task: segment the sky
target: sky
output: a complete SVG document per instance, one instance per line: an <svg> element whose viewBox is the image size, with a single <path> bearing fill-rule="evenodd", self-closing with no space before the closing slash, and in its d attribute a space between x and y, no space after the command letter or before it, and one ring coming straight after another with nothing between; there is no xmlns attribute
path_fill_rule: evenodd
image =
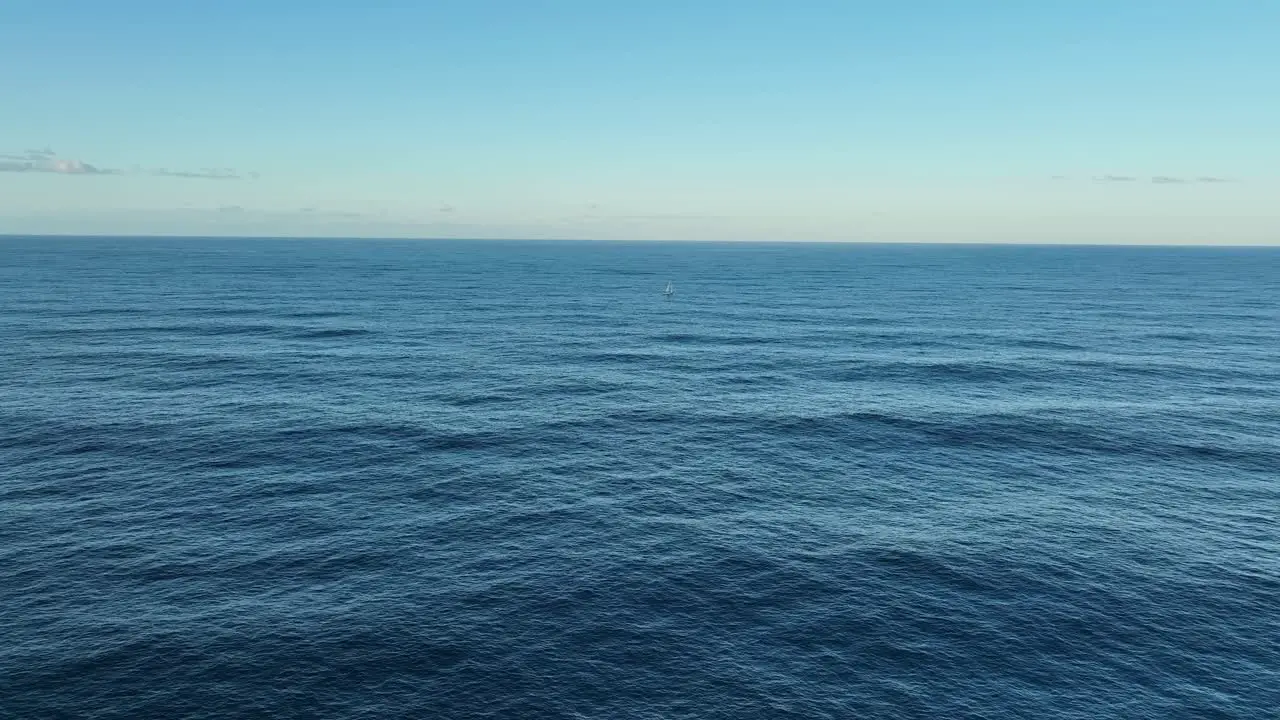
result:
<svg viewBox="0 0 1280 720"><path fill-rule="evenodd" d="M0 233L703 240L1280 244L1280 3L1275 0L683 0L449 0L357 3L328 0L0 0Z"/></svg>

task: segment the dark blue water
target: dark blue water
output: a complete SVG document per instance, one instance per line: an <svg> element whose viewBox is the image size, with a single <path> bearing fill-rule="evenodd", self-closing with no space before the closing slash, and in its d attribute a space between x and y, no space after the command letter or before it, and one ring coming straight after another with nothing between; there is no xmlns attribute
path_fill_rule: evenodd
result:
<svg viewBox="0 0 1280 720"><path fill-rule="evenodd" d="M7 718L1040 718L1277 718L1280 693L1280 250L1218 249L66 239L0 238L0 716Z"/></svg>

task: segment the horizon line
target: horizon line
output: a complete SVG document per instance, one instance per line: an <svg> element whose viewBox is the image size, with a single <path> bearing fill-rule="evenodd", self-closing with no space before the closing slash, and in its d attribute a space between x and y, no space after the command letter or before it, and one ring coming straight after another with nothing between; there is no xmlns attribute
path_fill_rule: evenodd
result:
<svg viewBox="0 0 1280 720"><path fill-rule="evenodd" d="M1084 241L1080 242L1007 242L903 240L808 240L694 239L545 238L392 237L372 236L232 235L181 235L148 233L128 234L28 233L0 233L0 240L19 238L34 239L76 239L93 240L124 239L225 240L359 241L384 242L478 242L561 243L619 243L796 245L952 246L989 247L1136 247L1163 248L1251 248L1280 249L1280 239L1262 243L1212 243L1194 242L1172 243L1123 241L1111 242Z"/></svg>

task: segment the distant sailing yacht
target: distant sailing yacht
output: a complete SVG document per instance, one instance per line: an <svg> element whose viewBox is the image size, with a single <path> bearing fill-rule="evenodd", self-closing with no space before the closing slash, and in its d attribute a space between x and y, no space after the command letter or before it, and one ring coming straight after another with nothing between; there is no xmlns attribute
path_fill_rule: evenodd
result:
<svg viewBox="0 0 1280 720"><path fill-rule="evenodd" d="M662 293L665 299L669 299L674 295L674 289L672 283L669 281L664 289Z"/></svg>

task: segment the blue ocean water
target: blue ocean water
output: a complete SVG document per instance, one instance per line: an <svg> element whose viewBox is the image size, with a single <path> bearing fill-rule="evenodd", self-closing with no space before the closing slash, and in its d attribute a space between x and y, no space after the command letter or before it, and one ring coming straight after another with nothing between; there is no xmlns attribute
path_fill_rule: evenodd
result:
<svg viewBox="0 0 1280 720"><path fill-rule="evenodd" d="M1140 248L58 238L0 238L0 718L1040 718L1275 718L1280 710L1280 250Z"/></svg>

